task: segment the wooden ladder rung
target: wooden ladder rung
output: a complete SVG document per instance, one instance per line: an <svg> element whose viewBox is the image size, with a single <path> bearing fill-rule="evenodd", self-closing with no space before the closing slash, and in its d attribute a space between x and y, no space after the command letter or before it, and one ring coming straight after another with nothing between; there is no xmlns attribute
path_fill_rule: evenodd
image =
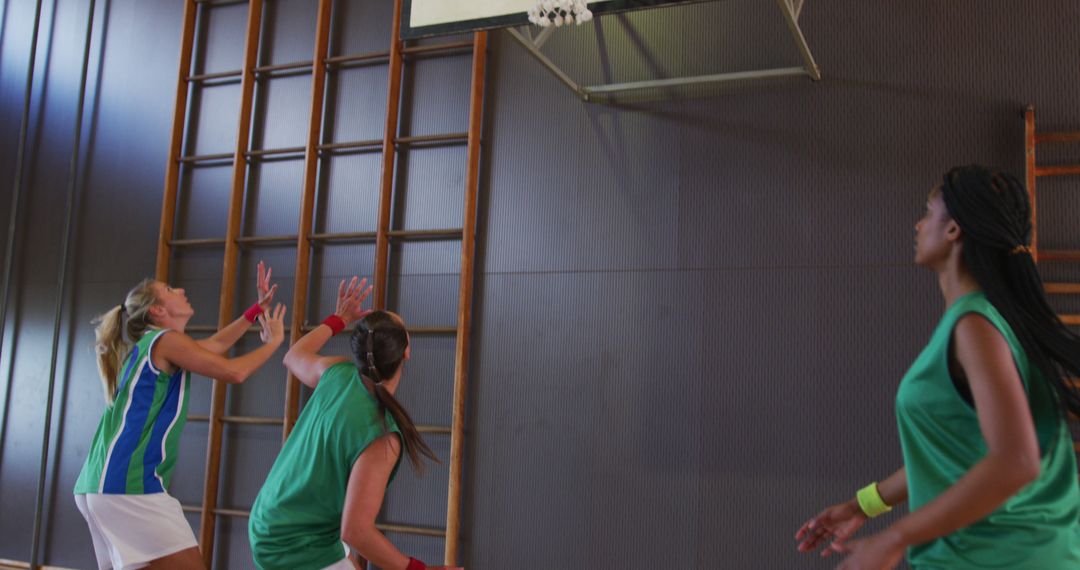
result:
<svg viewBox="0 0 1080 570"><path fill-rule="evenodd" d="M229 71L190 75L185 78L189 83L210 81L220 79L240 79L242 75L242 70L231 70Z"/></svg>
<svg viewBox="0 0 1080 570"><path fill-rule="evenodd" d="M442 335L457 334L457 326L449 327L441 327L427 326L425 327L408 327L407 329L410 335Z"/></svg>
<svg viewBox="0 0 1080 570"><path fill-rule="evenodd" d="M314 233L309 235L309 241L314 243L331 242L374 242L377 237L376 232L330 232L328 233Z"/></svg>
<svg viewBox="0 0 1080 570"><path fill-rule="evenodd" d="M419 241L428 240L432 241L445 240L460 240L464 229L458 228L446 228L444 229L404 230L392 230L386 233L389 238L399 241Z"/></svg>
<svg viewBox="0 0 1080 570"><path fill-rule="evenodd" d="M376 140L369 140L355 141L321 144L316 148L321 152L338 152L364 150L381 150L383 142L381 138Z"/></svg>
<svg viewBox="0 0 1080 570"><path fill-rule="evenodd" d="M1080 283L1044 283L1044 289L1047 294L1080 294Z"/></svg>
<svg viewBox="0 0 1080 570"><path fill-rule="evenodd" d="M241 245L253 246L258 245L294 245L297 239L297 235L271 235L267 236L242 236L237 238L236 242Z"/></svg>
<svg viewBox="0 0 1080 570"><path fill-rule="evenodd" d="M220 421L224 423L240 424L245 425L282 425L284 421L282 418L249 416L221 416ZM186 420L196 422L209 422L209 416L205 415L189 415Z"/></svg>
<svg viewBox="0 0 1080 570"><path fill-rule="evenodd" d="M416 425L417 431L421 433L440 434L451 434L452 431L450 426L419 425Z"/></svg>
<svg viewBox="0 0 1080 570"><path fill-rule="evenodd" d="M1061 143L1080 142L1080 132L1049 132L1047 133L1036 133L1034 138L1036 143Z"/></svg>
<svg viewBox="0 0 1080 570"><path fill-rule="evenodd" d="M437 229L400 230L392 230L387 233L388 238L400 241L425 241L454 240L461 239L463 231L461 228L439 228ZM308 238L310 242L374 242L377 238L377 233L373 231L367 232L331 232L310 234Z"/></svg>
<svg viewBox="0 0 1080 570"><path fill-rule="evenodd" d="M1080 261L1080 250L1039 249L1037 253L1039 261Z"/></svg>
<svg viewBox="0 0 1080 570"><path fill-rule="evenodd" d="M305 70L309 71L313 66L313 62L309 60L310 61L305 61L271 65L256 67L252 70L257 74L266 74L287 71L296 71Z"/></svg>
<svg viewBox="0 0 1080 570"><path fill-rule="evenodd" d="M215 154L198 155L180 156L177 160L182 163L194 163L216 161L223 161L227 160L231 164L234 158L234 153L217 153Z"/></svg>
<svg viewBox="0 0 1080 570"><path fill-rule="evenodd" d="M441 537L445 536L445 530L436 528L424 527L409 525L388 524L384 523L377 523L376 527L385 532L390 532L428 536L435 537ZM215 508L214 513L220 516L228 516L242 518L250 517L250 510L219 508ZM199 506L195 505L182 505L182 510L186 512L201 513L203 509Z"/></svg>
<svg viewBox="0 0 1080 570"><path fill-rule="evenodd" d="M328 70L334 66L343 66L368 63L382 63L382 60L388 60L391 52L387 51L372 52L359 54L342 55L327 57L324 61Z"/></svg>
<svg viewBox="0 0 1080 570"><path fill-rule="evenodd" d="M457 333L457 327L452 327L418 326L420 327L407 327L407 332L411 335L448 335ZM306 333L312 331L317 325L308 323L303 326L302 330ZM356 327L348 327L342 331L347 335L352 333Z"/></svg>
<svg viewBox="0 0 1080 570"><path fill-rule="evenodd" d="M1035 167L1034 172L1035 176L1040 177L1052 176L1073 175L1080 174L1080 165L1065 165L1061 166L1051 166Z"/></svg>
<svg viewBox="0 0 1080 570"><path fill-rule="evenodd" d="M216 508L212 511L217 515L224 516L240 517L245 518L250 516L250 510L246 510L222 508ZM186 504L181 505L183 512L202 513L203 510L201 506Z"/></svg>
<svg viewBox="0 0 1080 570"><path fill-rule="evenodd" d="M402 55L408 55L418 56L429 55L449 55L457 53L471 53L473 46L473 41L462 41L458 42L449 42L410 46L406 46L402 48Z"/></svg>
<svg viewBox="0 0 1080 570"><path fill-rule="evenodd" d="M445 529L432 528L409 525L390 524L382 523L376 523L375 527L382 531L387 532L418 535L434 537L445 537L446 533Z"/></svg>
<svg viewBox="0 0 1080 570"><path fill-rule="evenodd" d="M224 245L226 239L222 238L194 238L190 239L175 239L169 241L169 245L174 248L181 247L208 247Z"/></svg>
<svg viewBox="0 0 1080 570"><path fill-rule="evenodd" d="M1064 324L1072 326L1080 326L1080 314L1063 314L1058 316Z"/></svg>
<svg viewBox="0 0 1080 570"><path fill-rule="evenodd" d="M433 135L425 135L398 137L393 140L396 145L421 146L430 146L450 144L465 144L468 140L468 132L461 132L459 133L453 133Z"/></svg>
<svg viewBox="0 0 1080 570"><path fill-rule="evenodd" d="M275 149L266 149L252 150L245 153L245 158L258 158L271 156L288 155L301 155L298 157L302 158L306 148L302 146L297 147L291 147Z"/></svg>

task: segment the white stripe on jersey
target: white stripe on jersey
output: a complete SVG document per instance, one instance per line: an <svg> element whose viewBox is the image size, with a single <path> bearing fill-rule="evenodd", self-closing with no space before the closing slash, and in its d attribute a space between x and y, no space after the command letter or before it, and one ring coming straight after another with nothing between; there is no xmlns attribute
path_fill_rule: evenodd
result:
<svg viewBox="0 0 1080 570"><path fill-rule="evenodd" d="M166 430L161 440L161 458L153 473L160 483L163 490L167 490L162 477L156 470L165 462L166 456L166 442L182 411L186 386L189 376L189 372L182 369L180 379L180 390L178 395L177 406L174 416Z"/></svg>

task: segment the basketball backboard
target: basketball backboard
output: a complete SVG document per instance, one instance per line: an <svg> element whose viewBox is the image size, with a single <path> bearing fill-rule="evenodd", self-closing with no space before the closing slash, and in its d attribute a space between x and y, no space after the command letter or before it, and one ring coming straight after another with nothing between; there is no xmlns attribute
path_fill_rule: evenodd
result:
<svg viewBox="0 0 1080 570"><path fill-rule="evenodd" d="M401 39L414 39L431 36L459 34L480 30L529 25L526 12L536 4L536 0L404 0L401 27ZM704 0L587 0L588 7L595 15L680 4L708 1Z"/></svg>

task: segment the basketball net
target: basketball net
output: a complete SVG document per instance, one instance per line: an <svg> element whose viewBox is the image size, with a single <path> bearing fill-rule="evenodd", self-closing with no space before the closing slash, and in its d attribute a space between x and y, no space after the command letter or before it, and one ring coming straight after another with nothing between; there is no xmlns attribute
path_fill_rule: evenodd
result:
<svg viewBox="0 0 1080 570"><path fill-rule="evenodd" d="M527 12L529 21L537 26L546 28L553 25L557 27L567 24L575 23L579 25L592 19L593 13L587 8L585 0L541 0Z"/></svg>

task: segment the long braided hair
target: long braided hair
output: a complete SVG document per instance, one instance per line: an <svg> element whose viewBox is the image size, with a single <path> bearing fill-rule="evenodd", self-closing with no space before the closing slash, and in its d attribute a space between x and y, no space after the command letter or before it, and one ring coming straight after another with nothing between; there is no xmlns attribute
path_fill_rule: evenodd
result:
<svg viewBox="0 0 1080 570"><path fill-rule="evenodd" d="M410 462L418 473L423 471L421 454L437 462L438 458L425 442L407 411L383 385L384 380L392 377L401 366L409 340L406 328L387 311L375 311L362 318L350 338L350 346L365 387L376 397L385 428L385 412L389 411L400 430Z"/></svg>
<svg viewBox="0 0 1080 570"><path fill-rule="evenodd" d="M1013 176L976 165L952 168L945 176L941 191L948 212L964 233L962 254L965 264L989 300L1011 326L1031 362L1035 364L1042 377L1053 389L1062 410L1080 414L1080 394L1070 381L1070 377L1080 377L1080 337L1063 324L1047 301L1042 282L1028 246L1032 227L1031 211L1027 193L1021 183Z"/></svg>

